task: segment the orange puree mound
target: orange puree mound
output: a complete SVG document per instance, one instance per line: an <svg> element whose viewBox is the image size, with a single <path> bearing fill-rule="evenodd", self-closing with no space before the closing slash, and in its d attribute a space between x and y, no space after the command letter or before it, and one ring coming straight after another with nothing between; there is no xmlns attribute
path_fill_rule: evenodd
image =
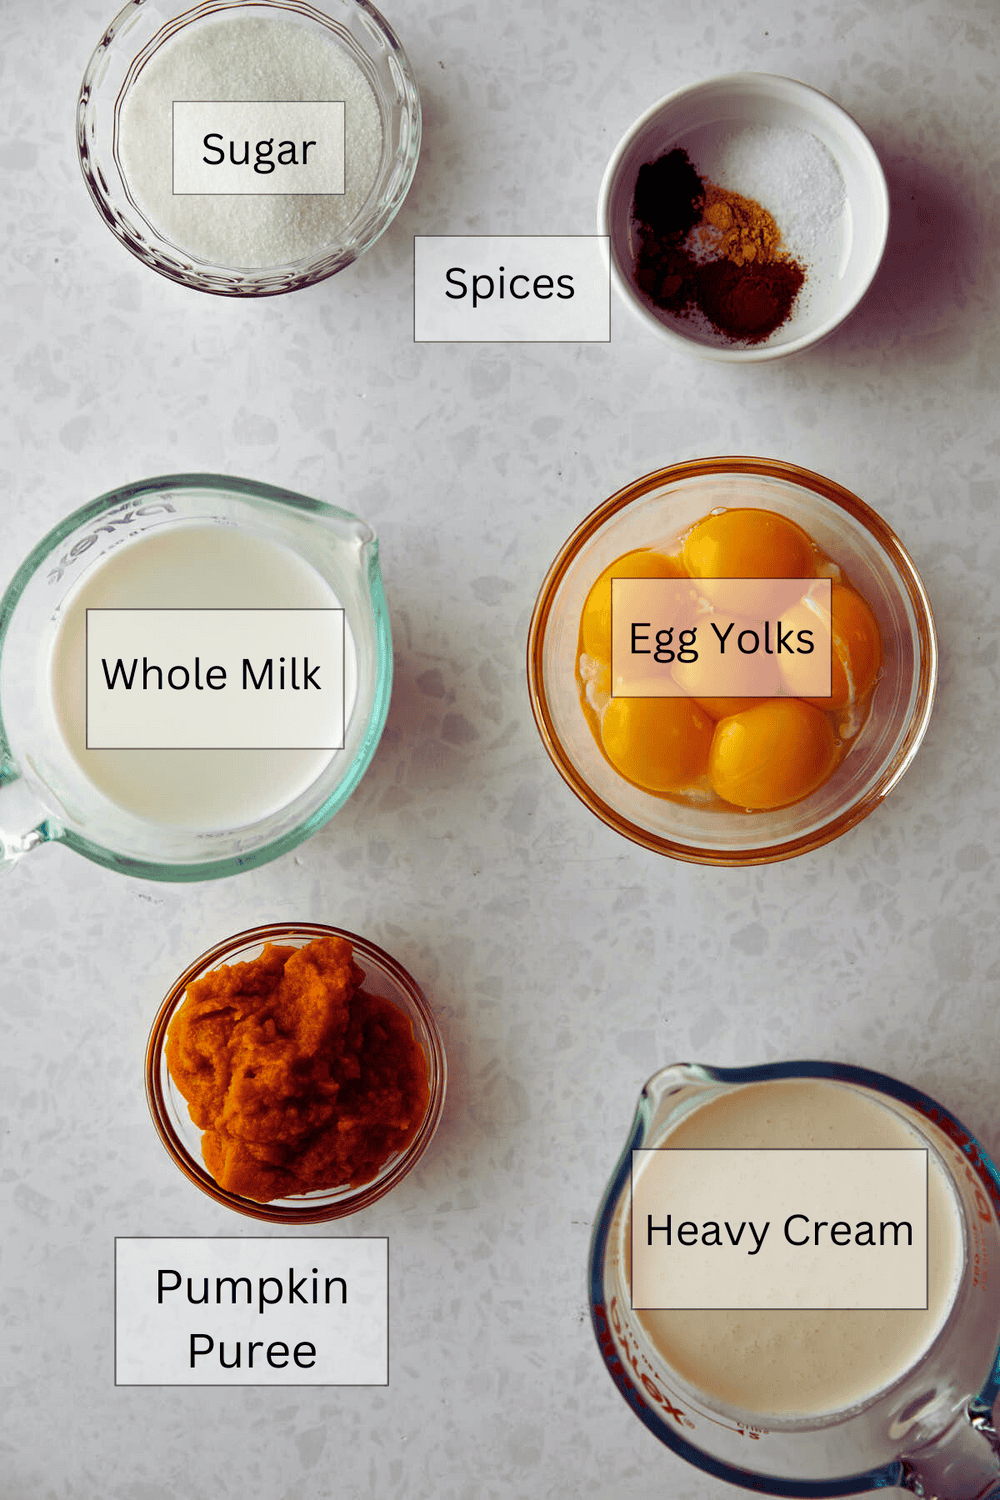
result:
<svg viewBox="0 0 1000 1500"><path fill-rule="evenodd" d="M203 1130L202 1153L208 1170L222 1188L259 1202L371 1181L389 1157L406 1146L420 1125L428 1100L428 1064L407 1016L389 1001L362 991L363 974L346 939L326 936L297 949L269 944L257 960L216 969L193 982L170 1025L165 1054L172 1079L187 1101L192 1121Z"/></svg>

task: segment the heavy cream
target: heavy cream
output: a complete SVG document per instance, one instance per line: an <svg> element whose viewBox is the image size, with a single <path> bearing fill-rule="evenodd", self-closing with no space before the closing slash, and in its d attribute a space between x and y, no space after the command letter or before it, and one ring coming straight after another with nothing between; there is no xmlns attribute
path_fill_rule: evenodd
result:
<svg viewBox="0 0 1000 1500"><path fill-rule="evenodd" d="M110 803L147 822L206 832L252 825L289 805L319 777L338 750L328 748L88 749L86 718L86 634L88 609L336 610L342 606L332 587L310 563L284 544L229 526L193 523L167 526L119 547L87 573L65 603L51 651L48 680L52 709L60 734L87 779ZM349 624L344 627L344 712L348 723L357 695L357 653ZM280 714L280 693L271 699Z"/></svg>
<svg viewBox="0 0 1000 1500"><path fill-rule="evenodd" d="M699 1392L710 1407L735 1409L752 1420L831 1414L861 1404L898 1379L922 1357L947 1321L965 1265L962 1219L953 1187L938 1156L928 1154L928 1304L926 1310L637 1310L635 1314L659 1357L683 1384ZM890 1107L849 1085L820 1079L784 1079L747 1085L712 1097L677 1122L664 1137L648 1144L667 1148L921 1148L928 1143Z"/></svg>

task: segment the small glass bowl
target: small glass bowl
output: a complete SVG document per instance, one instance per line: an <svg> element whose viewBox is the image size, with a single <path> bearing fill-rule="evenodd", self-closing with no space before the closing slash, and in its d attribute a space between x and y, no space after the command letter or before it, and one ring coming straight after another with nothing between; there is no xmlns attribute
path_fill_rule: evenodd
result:
<svg viewBox="0 0 1000 1500"><path fill-rule="evenodd" d="M371 941L339 928L314 922L265 924L224 939L192 962L171 986L154 1021L146 1051L146 1094L154 1125L169 1155L188 1179L219 1204L257 1220L295 1225L323 1222L357 1213L391 1191L413 1168L429 1144L442 1117L448 1069L440 1030L425 996L411 975L392 957ZM221 1188L204 1166L201 1151L202 1132L191 1120L187 1103L170 1076L165 1057L165 1041L172 1017L184 1001L188 985L214 968L257 959L267 942L300 948L313 939L331 936L346 938L352 945L354 961L363 969L365 991L391 1000L411 1021L414 1037L425 1055L428 1071L428 1101L422 1122L406 1148L388 1159L371 1182L259 1203Z"/></svg>
<svg viewBox="0 0 1000 1500"><path fill-rule="evenodd" d="M741 867L784 860L829 842L866 817L891 791L915 756L930 720L937 678L937 644L930 603L912 560L887 524L859 498L828 479L789 464L760 458L719 457L674 465L640 478L605 501L569 537L547 573L534 608L528 640L528 678L532 711L545 748L570 789L606 824L644 847L684 861ZM664 544L719 506L769 509L793 519L843 570L876 614L883 641L883 667L867 721L833 775L811 795L790 807L752 813L686 805L647 793L621 778L602 755L581 707L576 672L580 619L589 588L604 568L631 549Z"/></svg>
<svg viewBox="0 0 1000 1500"><path fill-rule="evenodd" d="M413 179L421 140L421 106L410 64L394 32L369 0L323 0L330 15L303 0L205 0L178 11L179 0L131 0L110 24L86 67L77 106L77 146L82 173L95 206L114 235L142 262L181 285L223 296L270 296L314 284L347 267L373 245L398 213ZM145 218L132 196L119 159L119 120L123 101L148 60L183 27L233 11L274 16L306 27L318 36L331 35L361 69L376 97L382 124L382 158L369 197L336 243L288 264L251 268L212 264L176 245Z"/></svg>

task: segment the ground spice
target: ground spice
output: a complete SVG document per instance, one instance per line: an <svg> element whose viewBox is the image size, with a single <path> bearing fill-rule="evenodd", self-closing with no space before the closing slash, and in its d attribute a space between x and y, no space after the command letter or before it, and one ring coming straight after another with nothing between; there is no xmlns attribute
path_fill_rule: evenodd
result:
<svg viewBox="0 0 1000 1500"><path fill-rule="evenodd" d="M752 344L760 342L787 320L804 279L804 271L795 262L784 260L742 265L724 259L711 262L698 269L698 305L714 326L731 337Z"/></svg>
<svg viewBox="0 0 1000 1500"><path fill-rule="evenodd" d="M720 255L739 267L750 262L768 261L779 257L782 236L772 216L755 201L736 193L727 191L712 183L705 183L703 223L712 234L702 232L697 238L716 256Z"/></svg>
<svg viewBox="0 0 1000 1500"><path fill-rule="evenodd" d="M683 148L675 148L655 161L642 165L637 176L633 208L636 219L654 236L661 238L686 235L700 219L705 197L705 186Z"/></svg>
<svg viewBox="0 0 1000 1500"><path fill-rule="evenodd" d="M639 244L636 260L636 278L640 287L657 306L680 314L696 301L695 262L685 248L686 237L700 221L705 201L705 186L683 148L675 148L654 162L642 165L637 176L633 205Z"/></svg>
<svg viewBox="0 0 1000 1500"><path fill-rule="evenodd" d="M699 311L724 338L753 345L764 340L787 320L806 276L802 267L782 250L781 232L773 217L758 202L701 179L683 148L676 147L655 162L643 165L638 175L633 207L638 243L635 266L636 283L657 307L682 317Z"/></svg>

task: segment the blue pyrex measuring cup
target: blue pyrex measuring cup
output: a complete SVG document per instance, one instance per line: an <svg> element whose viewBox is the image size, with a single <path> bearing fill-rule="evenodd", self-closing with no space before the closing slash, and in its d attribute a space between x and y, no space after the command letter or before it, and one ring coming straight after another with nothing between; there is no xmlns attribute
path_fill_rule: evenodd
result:
<svg viewBox="0 0 1000 1500"><path fill-rule="evenodd" d="M656 1073L643 1088L633 1126L598 1213L590 1251L589 1292L592 1321L601 1353L618 1391L647 1428L678 1455L717 1477L760 1492L793 1496L833 1496L895 1486L938 1500L969 1500L1000 1496L1000 1450L991 1412L1000 1387L1000 1175L978 1142L949 1112L921 1092L884 1075L850 1065L807 1061L734 1069L679 1064ZM961 1217L964 1240L964 1271L947 1319L931 1344L899 1380L847 1409L817 1417L771 1419L714 1405L673 1371L631 1308L629 1247L632 1151L660 1145L680 1118L714 1096L746 1085L781 1079L826 1079L874 1097L924 1138L949 1177Z"/></svg>
<svg viewBox="0 0 1000 1500"><path fill-rule="evenodd" d="M392 644L375 534L367 524L345 510L293 492L241 479L197 473L148 479L108 493L71 514L36 546L16 573L0 603L0 870L39 845L55 840L98 863L131 875L167 881L199 880L252 869L295 847L325 823L351 795L372 759L385 725L392 685ZM347 719L343 749L336 750L310 784L290 795L283 805L222 828L175 826L140 816L108 799L89 779L61 733L53 702L51 664L59 630L81 587L110 557L135 543L192 526L227 529L295 554L339 599L356 657L356 694ZM270 606L275 601L257 597L259 580L249 578L242 604ZM220 605L219 595L203 600L205 606Z"/></svg>

